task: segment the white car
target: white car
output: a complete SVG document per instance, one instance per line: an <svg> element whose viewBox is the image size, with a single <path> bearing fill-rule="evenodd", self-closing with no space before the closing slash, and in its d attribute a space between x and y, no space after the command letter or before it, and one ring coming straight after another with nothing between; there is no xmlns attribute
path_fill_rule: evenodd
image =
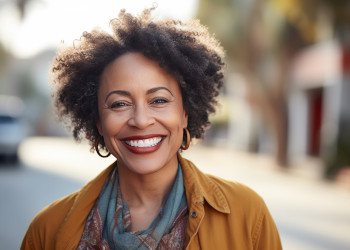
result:
<svg viewBox="0 0 350 250"><path fill-rule="evenodd" d="M18 158L18 149L20 144L25 138L28 134L28 127L23 119L23 102L19 98L12 96L6 96L0 95L0 160L14 162L16 162Z"/></svg>

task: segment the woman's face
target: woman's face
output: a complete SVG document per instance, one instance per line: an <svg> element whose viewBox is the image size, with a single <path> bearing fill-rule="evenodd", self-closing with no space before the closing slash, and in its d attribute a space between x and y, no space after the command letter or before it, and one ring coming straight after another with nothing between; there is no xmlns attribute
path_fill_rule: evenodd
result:
<svg viewBox="0 0 350 250"><path fill-rule="evenodd" d="M187 127L187 115L183 107L181 91L175 78L167 73L155 62L145 57L140 53L127 53L117 58L106 67L102 75L98 92L98 99L99 119L97 126L109 151L115 156L124 167L137 174L147 174L155 172L167 166L177 167L177 152L182 143L183 129Z"/></svg>

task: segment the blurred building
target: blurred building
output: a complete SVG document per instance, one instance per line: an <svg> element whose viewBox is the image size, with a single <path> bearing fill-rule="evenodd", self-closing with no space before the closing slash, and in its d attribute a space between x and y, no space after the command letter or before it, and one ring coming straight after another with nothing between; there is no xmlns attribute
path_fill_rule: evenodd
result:
<svg viewBox="0 0 350 250"><path fill-rule="evenodd" d="M300 52L296 57L291 70L291 83L289 103L290 110L289 143L290 155L303 156L312 156L324 158L326 164L337 165L337 168L345 167L347 161L335 163L342 157L341 155L347 146L342 144L350 144L350 107L348 99L350 95L350 74L349 53L344 49L334 40L330 40L312 46ZM339 164L344 164L344 166L339 166ZM327 166L329 169L333 166Z"/></svg>
<svg viewBox="0 0 350 250"><path fill-rule="evenodd" d="M327 175L333 175L342 167L350 166L350 107L348 99L350 95L350 53L343 48L336 40L325 40L300 51L293 60L289 69L289 80L287 96L288 104L288 157L293 165L316 159L318 167L325 165ZM250 100L245 77L237 73L229 73L227 76L224 94L219 100L219 108L217 114L212 118L213 125L207 134L207 140L220 146L228 146L236 149L269 154L274 152L275 142L268 126L264 123L260 113L256 112L253 107L257 105L254 100ZM319 160L324 161L321 165Z"/></svg>

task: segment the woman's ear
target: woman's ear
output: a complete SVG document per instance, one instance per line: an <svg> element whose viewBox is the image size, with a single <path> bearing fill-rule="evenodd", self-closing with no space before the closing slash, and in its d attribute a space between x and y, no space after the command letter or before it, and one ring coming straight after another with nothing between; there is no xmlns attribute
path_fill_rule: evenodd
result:
<svg viewBox="0 0 350 250"><path fill-rule="evenodd" d="M96 126L100 135L103 136L102 129L102 127L100 121L97 121L96 124Z"/></svg>
<svg viewBox="0 0 350 250"><path fill-rule="evenodd" d="M183 126L185 129L188 125L188 113L185 109L184 111L183 118Z"/></svg>

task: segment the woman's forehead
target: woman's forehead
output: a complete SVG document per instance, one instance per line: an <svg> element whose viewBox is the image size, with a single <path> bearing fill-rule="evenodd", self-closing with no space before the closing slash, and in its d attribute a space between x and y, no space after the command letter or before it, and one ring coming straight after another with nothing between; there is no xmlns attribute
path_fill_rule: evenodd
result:
<svg viewBox="0 0 350 250"><path fill-rule="evenodd" d="M163 86L169 88L178 88L178 84L175 78L169 74L162 68L161 68L157 62L147 58L140 53L127 53L117 58L107 66L103 72L101 79L101 85L110 88L128 88L139 87L145 89L149 89Z"/></svg>

